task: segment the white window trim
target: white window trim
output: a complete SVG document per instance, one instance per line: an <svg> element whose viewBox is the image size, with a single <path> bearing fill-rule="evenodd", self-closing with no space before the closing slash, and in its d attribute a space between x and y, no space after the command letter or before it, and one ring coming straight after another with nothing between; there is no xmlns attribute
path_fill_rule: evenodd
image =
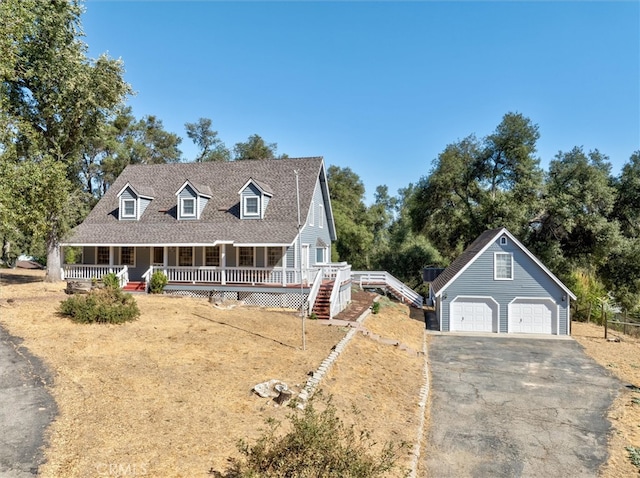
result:
<svg viewBox="0 0 640 478"><path fill-rule="evenodd" d="M190 218L195 218L197 215L198 206L197 202L197 198L191 197L187 198L180 198L180 215L181 217ZM185 213L185 202L187 201L193 201L193 212L194 213L190 214Z"/></svg>
<svg viewBox="0 0 640 478"><path fill-rule="evenodd" d="M316 264L325 264L328 262L327 259L327 248L325 247L316 247L316 255L315 260L316 258ZM318 250L322 250L323 252L323 260L322 262L318 262L317 259Z"/></svg>
<svg viewBox="0 0 640 478"><path fill-rule="evenodd" d="M507 245L508 241L506 236L502 236L500 239L500 245Z"/></svg>
<svg viewBox="0 0 640 478"><path fill-rule="evenodd" d="M133 264L125 264L129 267L135 267L136 265L137 256L136 251L136 247L130 246L121 246L119 249L119 263L120 265L124 265L122 259L122 249L125 247L130 247L133 251Z"/></svg>
<svg viewBox="0 0 640 478"><path fill-rule="evenodd" d="M494 255L494 280L500 280L505 281L514 280L514 266L513 255L512 253L504 252L495 252ZM509 278L501 278L497 276L497 257L500 255L508 255L510 259L511 265L510 269L511 271L511 277Z"/></svg>
<svg viewBox="0 0 640 478"><path fill-rule="evenodd" d="M184 266L180 265L180 249L183 248L187 248L190 246L180 246L176 247L176 265L179 267L192 267L194 266L195 256L195 251L193 246L189 248L191 248L191 265L189 266Z"/></svg>
<svg viewBox="0 0 640 478"><path fill-rule="evenodd" d="M248 217L260 217L260 198L257 196L244 196L243 199L243 216ZM257 211L255 212L249 212L247 207L249 199L255 199L256 201Z"/></svg>
<svg viewBox="0 0 640 478"><path fill-rule="evenodd" d="M137 212L138 208L137 205L137 201L136 199L128 198L124 199L123 197L122 202L121 218L125 218L129 219L133 218L137 218ZM127 203L132 201L133 205L133 214L127 214L126 211L126 203Z"/></svg>
<svg viewBox="0 0 640 478"><path fill-rule="evenodd" d="M315 201L311 200L311 205L309 213L309 225L312 226L314 225L315 219Z"/></svg>
<svg viewBox="0 0 640 478"><path fill-rule="evenodd" d="M321 203L319 206L319 207L318 228L322 229L324 226L324 207Z"/></svg>
<svg viewBox="0 0 640 478"><path fill-rule="evenodd" d="M256 267L256 252L255 247L244 246L238 246L236 249L236 263L237 267ZM242 247L246 247L247 248L252 249L252 266L240 265L240 250Z"/></svg>

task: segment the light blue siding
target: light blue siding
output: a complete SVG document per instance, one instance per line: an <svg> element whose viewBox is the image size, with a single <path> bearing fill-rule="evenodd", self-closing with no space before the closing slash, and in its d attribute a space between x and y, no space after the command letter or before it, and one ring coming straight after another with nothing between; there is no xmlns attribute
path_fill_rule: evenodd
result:
<svg viewBox="0 0 640 478"><path fill-rule="evenodd" d="M264 211L264 207L261 194L257 187L251 183L241 192L240 205L240 209L241 219L260 219L262 216ZM258 198L258 209L260 213L258 216L244 216L244 204L245 198L249 197L254 197Z"/></svg>
<svg viewBox="0 0 640 478"><path fill-rule="evenodd" d="M301 232L302 244L309 244L309 258L308 262L311 266L316 263L316 248L326 248L325 257L325 262L330 262L331 242L330 231L327 222L327 207L319 207L325 203L319 180L317 180L314 191L312 204L314 208L314 218L313 225L309 224L310 215L313 213L309 210L306 223ZM319 221L320 210L324 216L322 222ZM322 224L323 227L318 226Z"/></svg>
<svg viewBox="0 0 640 478"><path fill-rule="evenodd" d="M144 198L140 198L138 202L140 209L138 216L140 219L151 202L151 200L149 199Z"/></svg>
<svg viewBox="0 0 640 478"><path fill-rule="evenodd" d="M198 209L198 216L196 217L200 218L202 213L208 202L208 198L207 198L200 196L198 204L199 204Z"/></svg>
<svg viewBox="0 0 640 478"><path fill-rule="evenodd" d="M294 268L296 264L295 261L296 252L295 251L297 246L296 246L295 242L294 245L288 247L286 251L286 267L290 269Z"/></svg>
<svg viewBox="0 0 640 478"><path fill-rule="evenodd" d="M450 305L452 300L459 296L491 297L499 303L499 332L505 334L508 330L508 314L509 304L516 298L550 298L559 308L559 335L567 335L568 324L567 317L569 306L569 298L561 287L521 249L510 241L505 245L500 245L499 238L491 244L483 254L476 258L462 274L442 291L441 298L437 305L443 331L450 331ZM494 280L494 256L495 252L507 252L513 254L513 280Z"/></svg>
<svg viewBox="0 0 640 478"><path fill-rule="evenodd" d="M182 212L181 201L183 199L187 199L191 198L197 200L197 195L195 191L187 184L180 192L178 196L177 212L177 216L179 220L193 220L197 218L197 216L182 216Z"/></svg>

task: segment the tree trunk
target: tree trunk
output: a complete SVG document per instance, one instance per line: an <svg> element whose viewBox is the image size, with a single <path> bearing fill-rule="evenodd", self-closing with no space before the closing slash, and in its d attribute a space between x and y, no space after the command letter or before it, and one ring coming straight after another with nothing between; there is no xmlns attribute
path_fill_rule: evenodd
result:
<svg viewBox="0 0 640 478"><path fill-rule="evenodd" d="M47 266L45 278L45 282L56 282L62 280L60 251L59 240L53 234L48 237L46 246L47 248Z"/></svg>

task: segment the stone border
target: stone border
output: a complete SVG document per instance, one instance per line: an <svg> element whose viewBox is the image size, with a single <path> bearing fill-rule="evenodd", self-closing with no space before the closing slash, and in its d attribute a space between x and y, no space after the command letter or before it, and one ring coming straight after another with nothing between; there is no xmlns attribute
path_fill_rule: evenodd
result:
<svg viewBox="0 0 640 478"><path fill-rule="evenodd" d="M305 407L308 400L312 397L321 381L324 376L332 366L351 339L357 334L359 328L351 328L347 333L334 348L327 358L325 358L318 368L307 381L306 385L297 397L298 401L297 408L302 409ZM356 323L361 324L367 316L371 314L371 309L367 309L356 319ZM348 323L337 322L341 325L349 326ZM375 297L374 302L380 299ZM337 324L329 322L328 325Z"/></svg>

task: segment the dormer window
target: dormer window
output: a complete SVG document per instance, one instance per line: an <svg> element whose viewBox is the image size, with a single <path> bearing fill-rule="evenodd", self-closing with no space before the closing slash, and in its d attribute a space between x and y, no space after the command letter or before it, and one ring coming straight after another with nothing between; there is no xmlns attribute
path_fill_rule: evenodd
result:
<svg viewBox="0 0 640 478"><path fill-rule="evenodd" d="M244 216L259 216L259 197L244 197Z"/></svg>
<svg viewBox="0 0 640 478"><path fill-rule="evenodd" d="M199 219L202 212L207 204L208 200L211 199L211 191L209 187L204 185L197 185L187 180L183 184L176 193L177 199L177 220L192 220Z"/></svg>
<svg viewBox="0 0 640 478"><path fill-rule="evenodd" d="M118 216L120 220L137 220L141 218L149 204L153 199L153 190L147 187L133 186L128 182L120 191L117 196L119 200L119 211Z"/></svg>
<svg viewBox="0 0 640 478"><path fill-rule="evenodd" d="M122 217L125 218L135 218L136 216L136 200L134 199L123 199L122 204L123 202L123 208Z"/></svg>
<svg viewBox="0 0 640 478"><path fill-rule="evenodd" d="M240 213L241 219L263 219L270 200L272 196L272 192L270 186L260 181L250 178L242 187L238 192L240 196Z"/></svg>
<svg viewBox="0 0 640 478"><path fill-rule="evenodd" d="M185 217L195 217L195 202L196 202L195 198L181 198L181 215Z"/></svg>

